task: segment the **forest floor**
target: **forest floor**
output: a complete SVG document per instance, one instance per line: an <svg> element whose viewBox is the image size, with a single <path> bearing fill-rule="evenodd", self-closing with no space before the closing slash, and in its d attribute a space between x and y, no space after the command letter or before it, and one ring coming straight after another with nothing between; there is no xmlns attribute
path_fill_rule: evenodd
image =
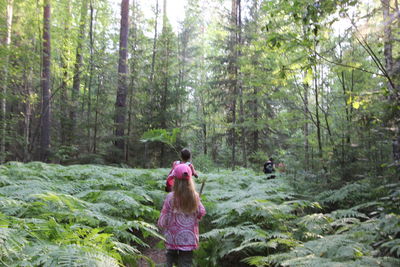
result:
<svg viewBox="0 0 400 267"><path fill-rule="evenodd" d="M157 245L161 240L157 238L151 237L150 236L146 243L150 246L148 248L144 248L142 252L142 254L154 261L157 267L160 266L164 266L165 262L166 264L165 248L159 248ZM148 267L152 266L144 259L139 260L139 266L142 267Z"/></svg>

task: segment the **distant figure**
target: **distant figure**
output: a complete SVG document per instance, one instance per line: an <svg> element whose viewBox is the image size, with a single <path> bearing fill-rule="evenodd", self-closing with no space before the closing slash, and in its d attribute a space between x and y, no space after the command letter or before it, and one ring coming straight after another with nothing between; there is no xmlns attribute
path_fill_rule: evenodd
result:
<svg viewBox="0 0 400 267"><path fill-rule="evenodd" d="M193 259L193 250L197 249L199 245L199 228L198 223L201 218L206 214L206 210L201 202L198 194L195 190L191 168L185 164L181 164L175 167L173 174L175 179L173 191L167 194L160 216L158 220L158 225L162 230L165 240L167 262L166 266L171 267L175 264L180 267L191 267Z"/></svg>
<svg viewBox="0 0 400 267"><path fill-rule="evenodd" d="M272 174L274 171L275 173L274 162L272 157L270 158L269 159L269 160L264 163L264 168L263 170L266 175L267 173L267 179L273 179L277 176L273 175L269 175Z"/></svg>
<svg viewBox="0 0 400 267"><path fill-rule="evenodd" d="M190 162L191 158L191 153L189 149L185 148L181 150L181 161L175 161L172 163L172 167L168 175L166 183L165 191L167 192L171 192L174 184L174 179L173 172L176 167L181 164L184 164L188 166L191 170L194 177L198 178L198 174L196 172L192 163Z"/></svg>
<svg viewBox="0 0 400 267"><path fill-rule="evenodd" d="M286 171L285 167L286 167L284 163L282 162L281 162L277 165L277 169L280 173L284 173Z"/></svg>

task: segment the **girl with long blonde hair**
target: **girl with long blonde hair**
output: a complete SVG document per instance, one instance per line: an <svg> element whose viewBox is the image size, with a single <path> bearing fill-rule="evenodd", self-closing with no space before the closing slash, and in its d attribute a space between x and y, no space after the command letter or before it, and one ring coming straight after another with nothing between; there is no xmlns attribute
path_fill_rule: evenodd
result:
<svg viewBox="0 0 400 267"><path fill-rule="evenodd" d="M159 226L163 231L166 240L165 243L167 250L166 254L167 258L167 267L172 267L174 263L181 267L187 267L192 266L193 256L193 250L197 249L199 245L199 238L198 221L204 216L206 212L204 207L200 200L199 196L195 189L194 183L192 179L192 172L189 166L185 164L180 164L173 169L174 182L173 191L166 196L158 223Z"/></svg>

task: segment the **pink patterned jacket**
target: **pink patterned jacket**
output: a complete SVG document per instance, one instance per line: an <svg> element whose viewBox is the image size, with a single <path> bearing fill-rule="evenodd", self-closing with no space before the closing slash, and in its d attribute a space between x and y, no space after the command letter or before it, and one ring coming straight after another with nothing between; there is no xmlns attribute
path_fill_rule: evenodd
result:
<svg viewBox="0 0 400 267"><path fill-rule="evenodd" d="M189 251L197 249L199 245L199 234L198 223L201 218L207 213L199 198L198 200L199 202L198 209L195 213L191 214L186 214L182 212L177 211L173 209L173 199L174 193L172 192L166 196L158 223L158 225L163 231L166 240L165 244L167 249L180 250L185 251Z"/></svg>

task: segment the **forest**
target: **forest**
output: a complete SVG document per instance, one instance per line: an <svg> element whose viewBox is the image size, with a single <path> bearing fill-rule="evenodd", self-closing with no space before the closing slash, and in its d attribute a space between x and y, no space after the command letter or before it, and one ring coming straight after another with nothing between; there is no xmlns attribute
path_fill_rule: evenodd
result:
<svg viewBox="0 0 400 267"><path fill-rule="evenodd" d="M164 185L172 162L178 159L181 148L189 148L200 178L193 178L207 212L200 222L200 246L194 253L194 267L299 266L400 266L400 13L399 0L29 0L1 0L0 8L0 266L163 266L164 245L164 238L157 224L165 196ZM276 165L274 179L263 174L263 164L272 157Z"/></svg>

